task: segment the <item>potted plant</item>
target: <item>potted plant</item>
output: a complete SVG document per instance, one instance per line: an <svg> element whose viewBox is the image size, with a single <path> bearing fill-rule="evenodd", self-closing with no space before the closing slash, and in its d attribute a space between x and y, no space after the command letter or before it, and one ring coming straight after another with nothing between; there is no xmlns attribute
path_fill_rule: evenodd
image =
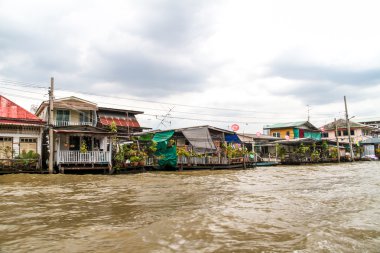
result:
<svg viewBox="0 0 380 253"><path fill-rule="evenodd" d="M189 151L187 151L185 147L177 147L177 156L180 157L181 160L183 156L184 158L185 156L188 165L190 165L190 158L189 160L190 155L191 155Z"/></svg>
<svg viewBox="0 0 380 253"><path fill-rule="evenodd" d="M147 161L145 161L147 157L148 157L146 153L142 151L141 151L139 152L138 153L139 160L138 162L140 166L145 166L146 162Z"/></svg>
<svg viewBox="0 0 380 253"><path fill-rule="evenodd" d="M168 148L174 146L176 142L175 141L174 139L170 139L167 144L167 146Z"/></svg>
<svg viewBox="0 0 380 253"><path fill-rule="evenodd" d="M80 147L80 153L86 153L88 151L86 142L84 141L82 141Z"/></svg>
<svg viewBox="0 0 380 253"><path fill-rule="evenodd" d="M140 159L140 157L136 156L131 156L130 159L129 159L132 166L138 166Z"/></svg>
<svg viewBox="0 0 380 253"><path fill-rule="evenodd" d="M375 152L376 155L379 159L380 157L380 147L376 149Z"/></svg>
<svg viewBox="0 0 380 253"><path fill-rule="evenodd" d="M330 156L334 162L335 161L336 161L338 157L338 148L334 147L333 147L329 149Z"/></svg>
<svg viewBox="0 0 380 253"><path fill-rule="evenodd" d="M311 154L311 161L314 162L318 162L320 158L320 154L318 150L314 150Z"/></svg>

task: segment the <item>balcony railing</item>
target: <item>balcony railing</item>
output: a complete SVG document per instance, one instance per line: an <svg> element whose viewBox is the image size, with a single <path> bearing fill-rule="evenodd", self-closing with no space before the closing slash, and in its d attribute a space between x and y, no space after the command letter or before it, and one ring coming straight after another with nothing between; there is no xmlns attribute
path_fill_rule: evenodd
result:
<svg viewBox="0 0 380 253"><path fill-rule="evenodd" d="M83 122L77 121L79 122L65 121L57 121L57 120L53 122L54 126L94 126L95 124L95 122Z"/></svg>
<svg viewBox="0 0 380 253"><path fill-rule="evenodd" d="M86 152L74 151L58 151L57 156L57 163L60 164L70 164L68 163L75 164L103 164L110 163L111 161L110 151L90 151Z"/></svg>

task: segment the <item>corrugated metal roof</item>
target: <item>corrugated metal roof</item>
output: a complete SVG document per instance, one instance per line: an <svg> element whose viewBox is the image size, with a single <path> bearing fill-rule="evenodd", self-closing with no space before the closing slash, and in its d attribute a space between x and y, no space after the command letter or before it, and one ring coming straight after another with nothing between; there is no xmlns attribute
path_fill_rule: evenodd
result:
<svg viewBox="0 0 380 253"><path fill-rule="evenodd" d="M40 122L36 121L35 122L31 121L11 120L0 119L0 124L3 125L9 125L26 126L36 126L40 127L44 125L45 124L44 122Z"/></svg>
<svg viewBox="0 0 380 253"><path fill-rule="evenodd" d="M139 128L140 126L137 120L130 118L126 118L128 117L123 118L108 116L102 116L100 117L99 117L101 125L102 124L108 126L114 121L117 126L126 127L130 127Z"/></svg>
<svg viewBox="0 0 380 253"><path fill-rule="evenodd" d="M38 122L44 122L39 118L35 115L16 104L10 100L0 95L0 117L2 118L14 120L18 120Z"/></svg>
<svg viewBox="0 0 380 253"><path fill-rule="evenodd" d="M297 121L299 122L295 122L279 123L271 125L265 126L264 129L281 128L294 127L298 127L303 125L307 123L307 121Z"/></svg>
<svg viewBox="0 0 380 253"><path fill-rule="evenodd" d="M380 138L372 138L359 142L362 144L380 144Z"/></svg>
<svg viewBox="0 0 380 253"><path fill-rule="evenodd" d="M357 118L356 121L360 123L367 123L376 122L380 122L380 117L373 117L369 118Z"/></svg>
<svg viewBox="0 0 380 253"><path fill-rule="evenodd" d="M355 122L350 120L350 128L371 128L370 126ZM338 119L336 122L337 128L340 129L345 129L347 128L347 124L345 119ZM323 127L325 131L330 130L335 130L335 123L334 121L322 126Z"/></svg>

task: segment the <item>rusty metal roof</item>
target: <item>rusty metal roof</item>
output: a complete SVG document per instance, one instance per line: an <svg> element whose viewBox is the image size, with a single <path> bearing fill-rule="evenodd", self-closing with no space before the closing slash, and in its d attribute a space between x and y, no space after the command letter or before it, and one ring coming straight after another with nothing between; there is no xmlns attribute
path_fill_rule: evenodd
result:
<svg viewBox="0 0 380 253"><path fill-rule="evenodd" d="M0 95L0 118L2 118L2 120L9 120L13 122L18 122L23 123L32 122L38 124L44 124L43 120L39 118L35 115L8 99L3 96ZM7 122L10 123L12 122Z"/></svg>

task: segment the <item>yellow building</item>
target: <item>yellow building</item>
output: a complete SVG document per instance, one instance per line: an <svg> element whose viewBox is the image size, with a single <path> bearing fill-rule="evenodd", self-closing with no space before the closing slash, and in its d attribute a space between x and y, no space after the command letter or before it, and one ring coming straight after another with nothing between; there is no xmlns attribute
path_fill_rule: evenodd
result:
<svg viewBox="0 0 380 253"><path fill-rule="evenodd" d="M272 125L269 125L264 127L264 131L267 131L267 134L271 136L276 137L287 139L310 138L320 140L321 138L321 132L318 128L313 125L308 121L299 121L301 122L296 122L280 123Z"/></svg>

